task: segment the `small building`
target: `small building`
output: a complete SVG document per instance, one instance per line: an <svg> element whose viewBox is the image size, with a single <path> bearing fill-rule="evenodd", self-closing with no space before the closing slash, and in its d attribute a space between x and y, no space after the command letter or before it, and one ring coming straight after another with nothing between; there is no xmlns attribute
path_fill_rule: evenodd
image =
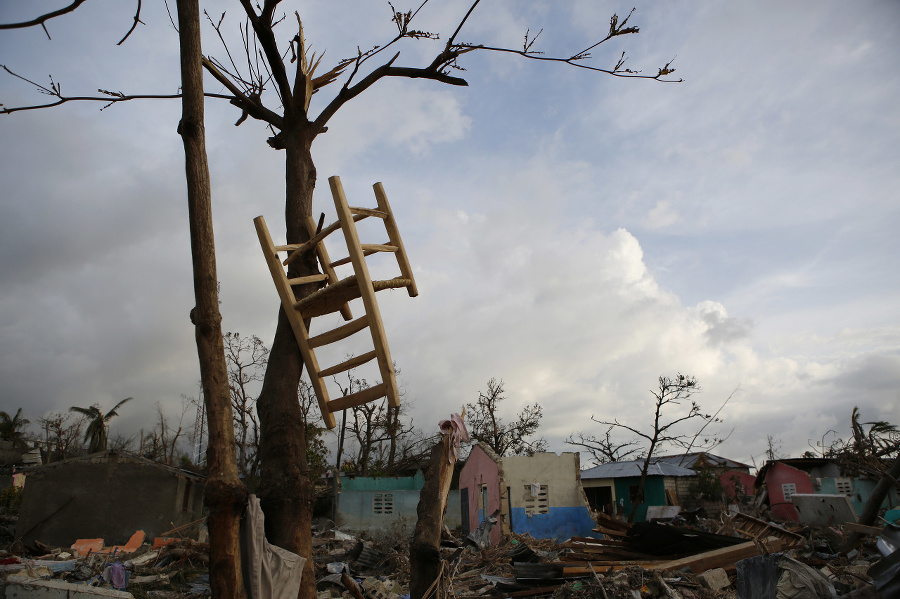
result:
<svg viewBox="0 0 900 599"><path fill-rule="evenodd" d="M581 479L585 493L592 508L611 514L616 513L630 515L639 488L644 459L604 463L581 472ZM639 505L634 521L645 521L648 506L680 505L688 501L697 476L693 470L665 462L652 461L648 468L644 491L644 502Z"/></svg>
<svg viewBox="0 0 900 599"><path fill-rule="evenodd" d="M799 521L799 514L790 499L793 494L803 494L843 495L847 496L856 514L861 514L878 481L860 472L852 472L843 468L836 460L829 458L789 458L767 461L758 473L755 483L756 488L765 490L773 518L781 520ZM891 488L881 507L889 509L900 505L900 495L896 488Z"/></svg>
<svg viewBox="0 0 900 599"><path fill-rule="evenodd" d="M407 528L410 535L417 519L417 509L420 492L424 485L424 477L420 471L413 476L403 477L341 477L337 511L337 526L342 529L358 531L387 530L393 527ZM444 517L444 524L451 528L460 527L459 511L455 509L448 509ZM448 506L457 506L459 499L459 490L451 490L448 496Z"/></svg>
<svg viewBox="0 0 900 599"><path fill-rule="evenodd" d="M499 524L491 530L490 539L492 544L498 543L502 535L507 533L528 534L536 538L566 539L575 536L596 536L593 529L596 525L591 515L579 479L579 454L570 452L559 455L551 452L537 453L531 456L516 456L500 457L485 444L480 442L473 446L460 475L460 507L463 529L466 534L477 528L485 518L497 512Z"/></svg>
<svg viewBox="0 0 900 599"><path fill-rule="evenodd" d="M103 538L107 545L124 544L138 530L143 530L150 539L172 529L203 518L205 477L183 469L173 467L124 452L109 450L36 467L28 471L17 526L17 534L27 546L36 540L55 546L68 546L80 538Z"/></svg>
<svg viewBox="0 0 900 599"><path fill-rule="evenodd" d="M748 500L754 493L755 476L750 474L751 466L731 459L705 452L693 452L679 455L653 457L653 461L658 463L662 462L692 470L700 476L713 475L718 479L725 501L732 503L741 503Z"/></svg>

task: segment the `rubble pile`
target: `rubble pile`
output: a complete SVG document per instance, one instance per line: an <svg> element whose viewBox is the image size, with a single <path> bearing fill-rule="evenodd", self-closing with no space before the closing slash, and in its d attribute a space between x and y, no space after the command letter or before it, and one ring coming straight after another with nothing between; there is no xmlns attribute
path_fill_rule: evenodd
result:
<svg viewBox="0 0 900 599"><path fill-rule="evenodd" d="M430 595L436 599L483 599L547 597L554 599L725 599L845 597L900 597L900 526L870 527L861 546L843 556L836 550L851 532L860 532L860 525L815 527L789 523L780 525L739 513L721 520L699 519L689 525L682 520L629 524L598 514L597 538L577 537L560 542L513 534L481 549L476 543L459 540L445 530L441 551L444 568ZM38 542L27 551L0 551L0 575L8 584L42 580L128 591L116 596L161 599L209 596L209 544L185 537L145 540L140 530L124 545L105 547L102 539L81 539L68 548L52 548ZM313 533L313 558L318 599L409 599L409 542L401 535L377 539L351 536L331 528Z"/></svg>

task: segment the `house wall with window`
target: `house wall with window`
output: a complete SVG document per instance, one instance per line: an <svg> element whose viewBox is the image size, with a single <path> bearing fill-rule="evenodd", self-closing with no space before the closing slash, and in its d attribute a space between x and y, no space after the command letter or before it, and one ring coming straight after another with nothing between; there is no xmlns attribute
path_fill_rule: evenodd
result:
<svg viewBox="0 0 900 599"><path fill-rule="evenodd" d="M815 492L812 480L806 472L780 462L770 462L765 477L765 481L772 515L775 519L784 520L799 521L799 515L790 498L794 494L811 494Z"/></svg>
<svg viewBox="0 0 900 599"><path fill-rule="evenodd" d="M468 533L476 529L485 518L501 507L501 488L500 484L501 460L488 446L478 443L472 447L470 454L460 473L459 486L459 503L464 533ZM499 525L491 529L490 542L495 545L500 539L504 530L508 528L508 517L504 511L500 517ZM448 513L453 510L450 506L455 505L448 501Z"/></svg>
<svg viewBox="0 0 900 599"><path fill-rule="evenodd" d="M501 482L501 494L506 495L506 504L501 508L504 513L508 513L510 530L519 534L529 534L536 538L552 538L564 540L574 536L596 536L592 529L597 525L592 518L580 481L579 454L570 452L559 454L547 452L528 456L511 456L502 458L503 478Z"/></svg>
<svg viewBox="0 0 900 599"><path fill-rule="evenodd" d="M421 472L412 477L348 477L340 479L341 491L338 498L337 519L337 526L345 530L387 530L393 527L406 527L411 533L417 518L416 510L418 504L420 491L424 485L424 478ZM444 523L451 528L459 527L460 523L459 510L449 509L444 517ZM448 505L455 506L459 501L459 492L451 489L448 499Z"/></svg>

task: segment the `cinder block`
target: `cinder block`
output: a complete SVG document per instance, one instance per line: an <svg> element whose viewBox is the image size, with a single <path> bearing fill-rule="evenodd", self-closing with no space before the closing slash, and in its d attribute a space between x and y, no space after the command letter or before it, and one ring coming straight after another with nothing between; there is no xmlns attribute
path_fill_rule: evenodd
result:
<svg viewBox="0 0 900 599"><path fill-rule="evenodd" d="M718 591L731 585L727 574L723 568L715 568L715 569L707 570L698 576L707 587L714 591Z"/></svg>

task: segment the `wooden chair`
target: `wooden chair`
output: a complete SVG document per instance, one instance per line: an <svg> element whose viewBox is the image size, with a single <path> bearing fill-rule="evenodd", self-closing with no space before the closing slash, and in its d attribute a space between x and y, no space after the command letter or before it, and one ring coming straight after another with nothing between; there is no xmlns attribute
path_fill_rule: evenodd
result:
<svg viewBox="0 0 900 599"><path fill-rule="evenodd" d="M377 209L350 207L338 176L332 176L329 181L338 217L337 221L317 233L316 224L311 217L306 222L312 239L303 244L275 246L262 216L254 219L261 246L285 312L292 327L327 427L332 428L336 425L333 413L387 397L390 406L399 408L399 393L391 357L375 293L380 290L406 287L410 297L418 295L412 271L382 183L373 185L377 203ZM323 379L366 363L376 358L381 377L381 383L331 401ZM321 369L314 349L341 341L365 328L369 329L374 347L371 351L330 367ZM378 252L393 252L400 270L400 276L386 280L371 280L365 257ZM388 235L388 242L381 244L361 244L355 222L370 217L381 218ZM323 273L289 279L284 268L306 252L315 249ZM303 321L339 311L347 323L311 337ZM326 237L339 229L343 232L349 256L332 262L323 242ZM321 281L325 287L297 301L292 286ZM353 320L348 302L361 297L365 314ZM346 264L352 265L354 274L339 280L334 269ZM287 258L281 263L278 252L288 252Z"/></svg>

